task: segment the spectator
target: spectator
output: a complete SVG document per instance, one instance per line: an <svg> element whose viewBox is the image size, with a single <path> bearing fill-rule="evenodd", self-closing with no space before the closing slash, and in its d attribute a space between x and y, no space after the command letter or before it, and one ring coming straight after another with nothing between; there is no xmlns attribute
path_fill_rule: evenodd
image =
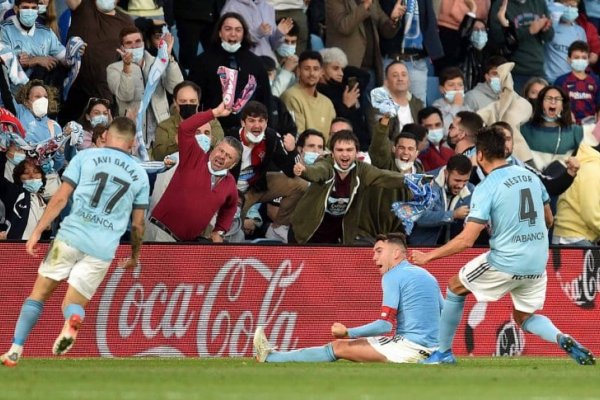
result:
<svg viewBox="0 0 600 400"><path fill-rule="evenodd" d="M519 24L515 27L518 40L509 58L515 65L513 75L515 91L520 92L529 78L543 76L544 72L544 43L549 42L554 34L547 4L545 0L528 0L524 2L501 0L493 3L490 13L490 38L499 45L509 44L503 28L509 28L510 21L515 21ZM499 11L505 11L497 18L492 17L499 14Z"/></svg>
<svg viewBox="0 0 600 400"><path fill-rule="evenodd" d="M464 72L465 78L464 84L467 90L471 90L484 79L484 62L490 55L490 46L488 46L487 24L482 20L477 19L473 20L471 16L466 16L464 24L461 27L461 32L464 35L459 47L461 51L459 57L461 62L460 66Z"/></svg>
<svg viewBox="0 0 600 400"><path fill-rule="evenodd" d="M583 4L585 2L579 1L579 15L575 22L585 30L587 42L589 46L589 62L591 66L595 67L596 72L598 69L598 56L600 53L600 39L597 28L590 20L586 14Z"/></svg>
<svg viewBox="0 0 600 400"><path fill-rule="evenodd" d="M323 156L325 147L325 138L322 133L313 129L307 129L299 135L296 144L296 149L298 154L295 161L307 165L312 165Z"/></svg>
<svg viewBox="0 0 600 400"><path fill-rule="evenodd" d="M503 56L492 56L485 61L484 69L484 77L485 81L479 83L465 94L464 103L472 110L478 110L485 107L495 101L499 100L501 90L502 90L501 80L498 74L498 67L508 61Z"/></svg>
<svg viewBox="0 0 600 400"><path fill-rule="evenodd" d="M587 41L585 32L583 28L575 23L579 13L577 6L579 0L559 0L564 6L562 14L558 23L554 25L554 34L551 40L545 41L544 62L544 71L546 79L550 82L555 82L557 78L569 72L571 68L567 60L569 46L576 41Z"/></svg>
<svg viewBox="0 0 600 400"><path fill-rule="evenodd" d="M115 0L94 1L90 0L65 0L71 11L71 23L67 37L79 36L87 44L78 75L69 92L67 100L62 107L59 119L63 124L69 121L77 119L82 113L84 107L87 103L88 99L94 97L108 99L112 98L112 94L108 86L106 75L107 68L115 59L115 49L119 48L121 44L119 34L123 28L134 26L131 18L121 11L115 9Z"/></svg>
<svg viewBox="0 0 600 400"><path fill-rule="evenodd" d="M446 146L445 141L444 126L441 111L435 107L424 107L418 114L418 123L428 130L427 136L426 147L421 150L419 154L419 159L422 163L425 171L429 171L440 168L445 165L449 159L454 153L450 148Z"/></svg>
<svg viewBox="0 0 600 400"><path fill-rule="evenodd" d="M293 134L295 137L297 133L297 128L292 116L285 105L277 95L273 94L271 97L271 101L270 106L268 106L269 113L268 126L278 132ZM269 75L269 79L275 75L276 71L275 61L271 58L267 56L260 56L261 60Z"/></svg>
<svg viewBox="0 0 600 400"><path fill-rule="evenodd" d="M283 38L290 30L294 23L292 19L285 18L276 24L275 11L273 7L265 0L227 0L221 11L221 15L229 13L236 13L243 16L248 26L251 41L255 44L251 47L251 51L258 56L266 55L276 60L275 51L283 42Z"/></svg>
<svg viewBox="0 0 600 400"><path fill-rule="evenodd" d="M522 94L524 98L528 100L533 108L535 105L539 92L545 87L550 84L544 79L539 77L533 77L526 82L523 89Z"/></svg>
<svg viewBox="0 0 600 400"><path fill-rule="evenodd" d="M596 116L600 109L600 78L596 75L592 73L588 74L586 71L589 65L589 48L586 42L580 41L575 41L569 46L568 53L568 61L571 67L571 72L561 76L556 80L555 85L562 88L570 100L570 105L577 124L581 124L582 119L591 116Z"/></svg>
<svg viewBox="0 0 600 400"><path fill-rule="evenodd" d="M0 162L2 174L1 173L0 178L9 183L14 183L13 176L13 172L16 166L26 159L26 155L24 151L11 141L6 151L0 151Z"/></svg>
<svg viewBox="0 0 600 400"><path fill-rule="evenodd" d="M216 117L225 116L230 113L222 103L218 108L196 114L180 123L178 130L178 141L181 147L178 167L164 194L150 215L145 237L148 241L195 241L201 239L213 216L217 214L216 224L209 237L214 242L222 242L224 233L230 228L236 212L238 197L234 178L228 171L240 160L242 151L240 142L232 138L226 138L216 146L213 151L207 153L198 146L195 136L197 129ZM202 207L197 206L202 201Z"/></svg>
<svg viewBox="0 0 600 400"><path fill-rule="evenodd" d="M270 85L273 96L279 97L283 92L294 84L296 79L295 74L298 64L298 57L296 54L296 47L298 39L298 27L295 23L288 33L284 35L283 42L276 50L278 67L272 67L273 73L269 73ZM268 58L272 60L269 56Z"/></svg>
<svg viewBox="0 0 600 400"><path fill-rule="evenodd" d="M371 186L390 188L397 188L404 187L404 175L397 172L381 170L370 165L357 160L356 156L359 144L358 139L352 132L343 130L335 133L331 138L329 146L333 156L322 159L309 167L298 162L294 167L294 173L311 183L308 188L306 193L298 203L292 217L292 226L294 240L299 243L339 243L350 244L355 240L360 217L365 189Z"/></svg>
<svg viewBox="0 0 600 400"><path fill-rule="evenodd" d="M408 69L411 83L410 92L427 105L427 94L428 58L434 61L440 59L444 54L436 20L435 6L431 1L423 0L410 1L414 6L414 12L403 15L399 21L399 30L392 39L381 38L381 47L384 58L384 67L392 61L403 61ZM378 0L384 12L390 15L397 6L398 0Z"/></svg>
<svg viewBox="0 0 600 400"><path fill-rule="evenodd" d="M476 113L469 111L462 111L457 114L452 123L448 132L447 145L454 150L456 154L461 154L472 160L475 163L476 148L475 143L476 134L484 125L482 118Z"/></svg>
<svg viewBox="0 0 600 400"><path fill-rule="evenodd" d="M380 50L380 36L391 38L396 35L400 27L400 19L404 14L407 8L398 0L388 16L381 8L377 0L327 0L326 5L327 47L337 47L342 49L348 57L349 65L369 71L371 75L371 82L367 89L368 91L375 86L380 86L383 81L383 68Z"/></svg>
<svg viewBox="0 0 600 400"><path fill-rule="evenodd" d="M222 7L225 2L222 0L178 0L173 2L173 15L177 29L177 33L179 41L179 57L181 68L187 72L192 68L195 58L200 52L201 47L205 51L210 47L212 40L211 38Z"/></svg>
<svg viewBox="0 0 600 400"><path fill-rule="evenodd" d="M170 117L159 124L156 130L156 136L152 152L155 160L161 161L167 156L178 151L177 134L181 122L195 114L198 110L198 106L200 103L200 87L193 82L189 81L184 81L177 84L173 89L174 101L173 110L175 111ZM223 129L217 119L213 119L209 122L212 140L210 147L214 145L222 139L224 135ZM204 149L206 153L209 149Z"/></svg>
<svg viewBox="0 0 600 400"><path fill-rule="evenodd" d="M444 244L459 234L462 230L465 220L469 213L471 197L474 187L469 181L472 168L471 159L461 154L456 154L449 159L447 165L440 170L434 180L433 189L437 194L436 200L431 208L424 211L417 221L409 238L410 243L414 245L429 245Z"/></svg>
<svg viewBox="0 0 600 400"><path fill-rule="evenodd" d="M272 229L282 241L287 241L287 231L292 213L298 201L306 189L306 182L294 177L293 168L296 156L296 143L293 135L289 134L281 136L271 128L267 128L267 108L259 102L251 101L244 108L241 114L241 128L235 128L226 132L227 136L232 136L240 140L243 146L243 153L241 161L232 172L237 179L237 187L244 195L244 208L242 212L242 217L246 214L247 210L256 203L265 203L273 200L282 197L277 215L273 222ZM277 171L269 171L273 164Z"/></svg>
<svg viewBox="0 0 600 400"><path fill-rule="evenodd" d="M553 161L567 158L578 148L583 138L583 131L581 126L577 125L573 122L568 96L557 86L546 86L539 94L531 121L521 127L521 133L531 149L533 166L542 172Z"/></svg>
<svg viewBox="0 0 600 400"><path fill-rule="evenodd" d="M218 22L210 46L195 61L190 71L189 79L200 86L202 94L201 109L213 108L222 102L223 95L221 82L217 72L219 66L225 66L237 70L238 74L235 91L235 99L239 98L251 74L255 77L257 86L252 99L269 106L271 102L271 94L269 81L267 73L259 57L249 51L253 45L247 25L243 17L236 13L227 13L222 15ZM240 125L239 116L231 114L219 120L224 130Z"/></svg>
<svg viewBox="0 0 600 400"><path fill-rule="evenodd" d="M38 5L38 15L36 20L36 24L43 25L51 29L58 38L62 38L63 32L60 33L57 18L57 12L54 0L41 0L37 3ZM11 17L16 15L14 8L10 8L3 14L2 19L5 20L9 19Z"/></svg>
<svg viewBox="0 0 600 400"><path fill-rule="evenodd" d="M107 80L111 93L116 97L119 115L124 116L129 112L137 113L145 91L145 84L148 80L151 67L155 61L155 57L145 50L142 34L136 27L123 28L120 34L121 46L117 51L123 60L110 64L107 68ZM168 65L152 95L148 109L144 116L141 129L143 133L146 146L152 148L155 137L155 133L157 125L170 117L168 100L166 93L172 93L175 85L183 81L182 73L172 54L174 37L168 32L165 36L169 58Z"/></svg>
<svg viewBox="0 0 600 400"><path fill-rule="evenodd" d="M111 103L108 99L90 98L79 121L79 122L84 130L83 143L78 148L78 150L82 150L92 146L92 137L94 128L103 126L107 129L112 119L111 110Z"/></svg>
<svg viewBox="0 0 600 400"><path fill-rule="evenodd" d="M306 15L307 7L311 0L267 0L268 3L272 5L275 10L276 20L279 21L283 18L291 18L294 22L294 27L297 27L297 42L295 54L299 55L308 48L308 41L309 37L307 16Z"/></svg>
<svg viewBox="0 0 600 400"><path fill-rule="evenodd" d="M321 56L318 52L306 51L299 56L298 82L282 94L281 99L288 109L294 118L298 131L303 131L309 128L315 129L321 132L328 132L331 122L336 116L335 110L331 101L317 90L317 86L322 73L323 60Z"/></svg>
<svg viewBox="0 0 600 400"><path fill-rule="evenodd" d="M447 131L453 119L459 111L472 111L464 102L464 77L462 71L456 67L450 67L443 70L439 76L440 91L443 97L434 101L432 105L440 110L443 117L444 129Z"/></svg>

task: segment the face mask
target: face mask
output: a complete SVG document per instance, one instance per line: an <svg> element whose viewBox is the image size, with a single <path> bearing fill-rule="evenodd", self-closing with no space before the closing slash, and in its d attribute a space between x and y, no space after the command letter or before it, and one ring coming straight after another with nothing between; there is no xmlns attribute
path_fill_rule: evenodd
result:
<svg viewBox="0 0 600 400"><path fill-rule="evenodd" d="M90 123L92 127L96 127L98 125L108 125L108 116L101 114L102 115L97 115L91 118Z"/></svg>
<svg viewBox="0 0 600 400"><path fill-rule="evenodd" d="M346 169L345 170L340 167L337 163L335 161L333 166L335 170L342 173L346 173L350 171L356 167L356 163L354 162Z"/></svg>
<svg viewBox="0 0 600 400"><path fill-rule="evenodd" d="M38 7L38 15L42 15L46 13L47 11L47 5L41 4L39 4Z"/></svg>
<svg viewBox="0 0 600 400"><path fill-rule="evenodd" d="M24 153L17 153L15 152L12 159L7 157L8 161L12 164L16 166L17 165L23 161L24 161L26 157Z"/></svg>
<svg viewBox="0 0 600 400"><path fill-rule="evenodd" d="M178 105L179 109L179 113L182 119L186 119L190 117L196 113L197 111L198 105L194 104L181 104L183 105Z"/></svg>
<svg viewBox="0 0 600 400"><path fill-rule="evenodd" d="M428 131L427 137L429 141L435 145L439 145L444 136L444 132L443 128L439 128L437 129L433 129Z"/></svg>
<svg viewBox="0 0 600 400"><path fill-rule="evenodd" d="M38 16L38 10L30 9L23 9L18 11L18 17L20 22L24 27L29 28L33 26Z"/></svg>
<svg viewBox="0 0 600 400"><path fill-rule="evenodd" d="M217 171L213 170L211 164L210 159L208 162L208 168L210 173L215 176L220 177L227 175L228 170L226 169L219 170Z"/></svg>
<svg viewBox="0 0 600 400"><path fill-rule="evenodd" d="M304 152L303 157L304 163L307 165L313 165L320 155L319 153L315 152Z"/></svg>
<svg viewBox="0 0 600 400"><path fill-rule="evenodd" d="M483 49L487 43L488 40L488 36L486 31L482 31L476 30L478 31L473 31L471 35L471 42L476 49L479 50Z"/></svg>
<svg viewBox="0 0 600 400"><path fill-rule="evenodd" d="M32 111L35 116L39 118L41 118L47 115L48 109L48 99L44 97L42 97L35 100L32 104Z"/></svg>
<svg viewBox="0 0 600 400"><path fill-rule="evenodd" d="M210 150L211 144L211 139L208 135L204 134L198 134L195 136L198 144L202 150L206 153Z"/></svg>
<svg viewBox="0 0 600 400"><path fill-rule="evenodd" d="M133 63L139 63L142 59L144 55L144 47L138 47L140 48L126 49L125 49L127 52L132 54L132 59Z"/></svg>
<svg viewBox="0 0 600 400"><path fill-rule="evenodd" d="M571 23L575 21L579 15L579 13L578 8L574 7L567 6L564 10L561 18L565 21Z"/></svg>
<svg viewBox="0 0 600 400"><path fill-rule="evenodd" d="M444 95L444 97L449 103L453 103L453 102L455 98L456 94L462 94L460 95L464 96L464 90L459 90L461 91L446 91Z"/></svg>
<svg viewBox="0 0 600 400"><path fill-rule="evenodd" d="M288 57L294 55L296 51L296 45L289 44L285 43L282 43L277 49L277 53L282 57Z"/></svg>
<svg viewBox="0 0 600 400"><path fill-rule="evenodd" d="M492 77L490 80L490 86L493 92L497 94L499 94L501 91L501 81L499 77Z"/></svg>
<svg viewBox="0 0 600 400"><path fill-rule="evenodd" d="M554 122L559 118L557 117L550 117L544 114L542 114L542 118L547 122Z"/></svg>
<svg viewBox="0 0 600 400"><path fill-rule="evenodd" d="M38 193L41 188L43 184L41 179L31 179L29 180L24 180L22 183L24 189L31 193Z"/></svg>
<svg viewBox="0 0 600 400"><path fill-rule="evenodd" d="M241 43L238 43L232 44L228 42L222 41L221 45L223 49L229 53L234 53L238 51L241 47Z"/></svg>
<svg viewBox="0 0 600 400"><path fill-rule="evenodd" d="M395 159L395 162L397 167L400 171L404 171L412 168L414 164L414 162L412 161L403 161L399 159Z"/></svg>
<svg viewBox="0 0 600 400"><path fill-rule="evenodd" d="M116 5L115 0L96 0L96 5L98 9L102 12L106 13L110 12L114 10Z"/></svg>
<svg viewBox="0 0 600 400"><path fill-rule="evenodd" d="M584 59L575 59L571 61L571 65L572 69L576 72L584 72L588 66L589 65L589 61Z"/></svg>
<svg viewBox="0 0 600 400"><path fill-rule="evenodd" d="M265 135L264 131L257 135L255 135L252 133L247 131L246 134L246 139L250 142L255 144L259 143L263 140Z"/></svg>

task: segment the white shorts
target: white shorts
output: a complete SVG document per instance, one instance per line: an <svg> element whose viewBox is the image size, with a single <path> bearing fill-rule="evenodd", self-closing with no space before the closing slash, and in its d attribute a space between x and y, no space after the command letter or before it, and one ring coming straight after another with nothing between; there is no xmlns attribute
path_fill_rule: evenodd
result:
<svg viewBox="0 0 600 400"><path fill-rule="evenodd" d="M59 240L54 240L45 258L39 266L38 273L47 278L57 281L62 281L68 278L68 283L86 298L90 300L103 280L109 268L111 261L102 260L88 255L73 247Z"/></svg>
<svg viewBox="0 0 600 400"><path fill-rule="evenodd" d="M536 275L516 275L503 272L496 270L492 265L487 262L488 251L473 259L460 270L458 276L463 286L473 293L477 300L481 302L489 302L498 300L508 293L510 293L515 310L527 313L532 313L543 308L546 292L547 276L545 270L542 274Z"/></svg>
<svg viewBox="0 0 600 400"><path fill-rule="evenodd" d="M369 344L378 352L387 358L389 362L396 363L416 363L424 359L428 358L435 349L427 348L412 342L405 338L399 335L391 337L383 336L376 336L367 338Z"/></svg>

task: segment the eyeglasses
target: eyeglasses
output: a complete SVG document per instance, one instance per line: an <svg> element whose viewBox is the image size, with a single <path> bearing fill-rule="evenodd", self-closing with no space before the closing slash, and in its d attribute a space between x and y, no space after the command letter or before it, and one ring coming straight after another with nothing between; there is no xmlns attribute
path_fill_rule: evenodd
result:
<svg viewBox="0 0 600 400"><path fill-rule="evenodd" d="M102 104L103 105L110 110L111 106L111 101L106 99L94 97L89 98L89 99L85 108L89 114L90 108L98 104Z"/></svg>
<svg viewBox="0 0 600 400"><path fill-rule="evenodd" d="M563 98L561 97L557 97L545 96L543 99L543 100L551 103L555 102L557 103L561 103L563 102Z"/></svg>

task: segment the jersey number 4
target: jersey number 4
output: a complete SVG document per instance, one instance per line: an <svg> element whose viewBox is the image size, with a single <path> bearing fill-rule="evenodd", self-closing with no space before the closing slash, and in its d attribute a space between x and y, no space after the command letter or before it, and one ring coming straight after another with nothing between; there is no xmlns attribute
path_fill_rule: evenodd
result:
<svg viewBox="0 0 600 400"><path fill-rule="evenodd" d="M525 188L520 190L520 198L519 217L521 222L527 221L531 227L535 224L537 217L537 212L535 209L533 200L531 192L529 188Z"/></svg>
<svg viewBox="0 0 600 400"><path fill-rule="evenodd" d="M110 176L104 172L99 172L94 176L94 180L99 182L90 202L90 206L94 208L98 207L102 194L104 191L109 180L117 186L117 190L111 195L104 207L103 211L106 215L111 213L115 205L128 190L130 186L130 183L114 176Z"/></svg>

